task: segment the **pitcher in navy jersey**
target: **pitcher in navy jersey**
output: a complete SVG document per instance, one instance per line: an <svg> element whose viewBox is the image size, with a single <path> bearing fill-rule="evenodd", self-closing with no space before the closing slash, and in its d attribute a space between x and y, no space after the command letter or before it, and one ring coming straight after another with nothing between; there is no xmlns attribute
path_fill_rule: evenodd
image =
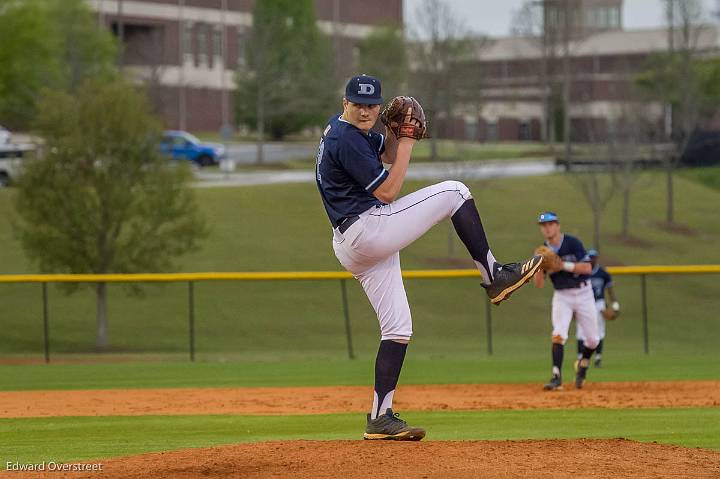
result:
<svg viewBox="0 0 720 479"><path fill-rule="evenodd" d="M417 139L405 136L400 128L399 138L386 130L385 135L372 130L379 116L382 101L380 80L370 76L360 74L347 83L343 100L343 113L330 119L321 138L316 161L316 183L332 229L332 247L338 260L361 284L378 318L381 336L375 364L375 384L371 411L368 416L364 439L421 440L425 435L424 429L409 426L392 411L392 402L407 348L413 333L410 310L402 279L399 252L441 221L450 217L459 236L467 248L481 275L481 283L492 303L498 304L532 278L542 261L541 255L519 263L499 264L491 253L477 209L467 186L457 181L444 181L398 198L408 167L413 147ZM384 168L383 163L393 165L389 171Z"/></svg>

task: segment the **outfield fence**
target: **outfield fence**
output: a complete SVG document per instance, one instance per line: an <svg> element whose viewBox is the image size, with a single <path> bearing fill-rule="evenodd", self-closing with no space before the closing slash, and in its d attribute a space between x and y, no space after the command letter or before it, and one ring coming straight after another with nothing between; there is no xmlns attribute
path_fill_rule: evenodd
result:
<svg viewBox="0 0 720 479"><path fill-rule="evenodd" d="M44 356L46 362L50 362L49 310L47 285L51 283L168 283L187 282L188 353L191 361L195 361L195 292L194 287L196 282L221 281L338 281L343 311L348 358L355 359L350 319L346 282L354 277L348 272L309 272L218 272L172 273L118 274L36 274L0 275L0 283L37 283L41 284ZM640 278L640 295L641 301L643 345L645 354L649 354L649 325L647 297L647 276L663 275L714 274L720 273L720 265L679 265L677 266L625 266L607 267L608 272L614 275L636 276ZM404 279L452 279L478 277L479 271L464 269L462 270L423 270L403 271ZM493 355L492 310L489 300L485 302L485 322L488 354Z"/></svg>

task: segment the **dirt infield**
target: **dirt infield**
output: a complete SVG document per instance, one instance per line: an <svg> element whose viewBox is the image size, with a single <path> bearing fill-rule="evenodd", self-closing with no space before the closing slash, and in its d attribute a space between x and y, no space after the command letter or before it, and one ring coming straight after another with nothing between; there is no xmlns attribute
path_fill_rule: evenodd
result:
<svg viewBox="0 0 720 479"><path fill-rule="evenodd" d="M208 414L323 414L357 412L365 412L372 400L372 390L368 387L336 387L220 388L117 389L107 390L27 391L0 392L0 418L68 416L157 415ZM623 408L702 407L720 407L720 381L669 381L665 382L637 382L593 383L578 391L571 388L555 392L543 392L539 384L465 385L401 385L395 396L395 408L400 411L522 409Z"/></svg>
<svg viewBox="0 0 720 479"><path fill-rule="evenodd" d="M25 478L75 478L88 477L140 479L203 478L338 478L396 477L419 478L533 478L622 477L645 478L675 477L690 478L716 478L720 476L720 452L616 439L604 440L438 441L403 443L356 441L280 441L183 450L118 458L102 461L103 471L94 473L61 473L57 472L31 473L0 472L0 477Z"/></svg>

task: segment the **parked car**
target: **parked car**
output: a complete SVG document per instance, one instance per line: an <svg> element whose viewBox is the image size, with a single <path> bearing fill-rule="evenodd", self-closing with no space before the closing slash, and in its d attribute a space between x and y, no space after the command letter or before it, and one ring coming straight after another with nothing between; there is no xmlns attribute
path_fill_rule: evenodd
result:
<svg viewBox="0 0 720 479"><path fill-rule="evenodd" d="M714 130L696 130L691 136L680 160L680 165L685 166L701 167L710 166L715 166L720 164L720 131Z"/></svg>
<svg viewBox="0 0 720 479"><path fill-rule="evenodd" d="M224 145L212 143L203 143L196 136L184 131L169 130L164 132L160 145L160 153L175 160L184 160L191 161L200 166L217 165L226 154Z"/></svg>
<svg viewBox="0 0 720 479"><path fill-rule="evenodd" d="M20 144L11 142L11 133L0 125L0 187L4 187L10 185L19 175L21 171L23 158L26 154L34 149L33 145L28 143L22 143Z"/></svg>
<svg viewBox="0 0 720 479"><path fill-rule="evenodd" d="M9 143L11 135L9 131L0 125L0 145L4 144Z"/></svg>

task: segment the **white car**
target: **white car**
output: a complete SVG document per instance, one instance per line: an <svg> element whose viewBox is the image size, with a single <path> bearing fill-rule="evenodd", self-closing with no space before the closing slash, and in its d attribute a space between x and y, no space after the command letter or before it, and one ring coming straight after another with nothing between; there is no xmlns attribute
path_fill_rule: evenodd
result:
<svg viewBox="0 0 720 479"><path fill-rule="evenodd" d="M0 125L0 145L1 145L9 143L11 135L9 131Z"/></svg>
<svg viewBox="0 0 720 479"><path fill-rule="evenodd" d="M11 143L11 133L0 125L0 187L8 186L14 179L18 177L21 171L23 158L26 152L34 150L33 144L19 144Z"/></svg>

